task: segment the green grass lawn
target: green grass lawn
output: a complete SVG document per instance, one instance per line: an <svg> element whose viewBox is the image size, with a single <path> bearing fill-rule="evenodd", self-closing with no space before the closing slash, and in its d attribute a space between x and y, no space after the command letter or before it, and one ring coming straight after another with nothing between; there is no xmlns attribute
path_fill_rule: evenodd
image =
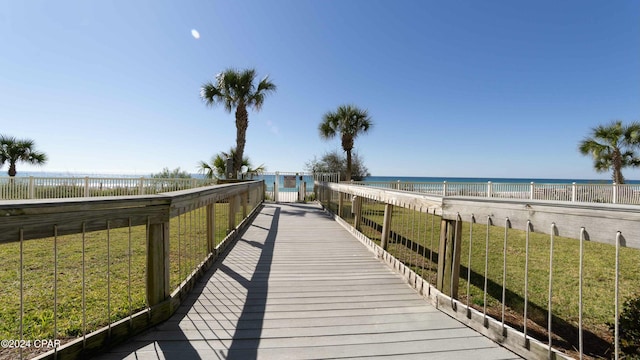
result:
<svg viewBox="0 0 640 360"><path fill-rule="evenodd" d="M485 255L488 254L487 278L487 313L501 318L505 228L496 226L488 226L489 247L486 253L487 227L486 223L474 223L464 222L462 228L461 264L459 288L459 300L483 311L484 307L484 291ZM585 329L585 352L603 356L613 342L608 323L614 323L615 246L587 241L584 245L583 300L583 325ZM579 240L554 237L552 326L558 337L554 339L554 344L570 349L577 346L577 330L579 315ZM440 229L440 217L394 206L391 229L392 233L388 251L435 284L437 264L429 260L437 258ZM547 313L549 285L549 265L550 235L530 233L529 241L528 302L529 334L546 342ZM508 229L507 234L505 297L506 311L505 321L512 326L522 330L525 292L526 233L522 230ZM639 295L640 275L638 268L640 261L640 250L623 248L620 252L621 273L620 278L620 301ZM365 200L362 208L364 220L360 231L379 244L385 205ZM345 201L342 216L352 223L351 202ZM333 211L337 211L337 201L329 205ZM469 248L471 242L471 263L469 266Z"/></svg>
<svg viewBox="0 0 640 360"><path fill-rule="evenodd" d="M88 233L83 237L79 234L23 242L23 288L24 306L23 331L25 339L73 338L127 316L145 307L146 230L143 226ZM614 280L615 248L609 245L586 241L584 255L584 301L583 320L585 328L596 336L586 344L593 354L604 351L601 346L612 343L607 323L614 322ZM393 234L388 250L434 284L437 254L440 229L440 217L394 206L392 226ZM554 246L553 299L554 330L561 335L554 343L570 348L577 345L579 240L556 237ZM200 208L172 218L170 228L170 283L173 289L206 257L206 210ZM460 300L482 310L484 306L484 281L487 225L475 223L471 233L469 222L464 222L462 231ZM528 317L539 325L529 327L536 337L546 341L547 312L549 273L549 235L531 233L529 255ZM20 242L0 244L0 278L5 286L0 295L0 339L20 338ZM516 328L521 327L524 305L525 231L509 229L507 233L507 265L506 288L507 322ZM505 232L503 227L489 226L489 236L487 305L489 314L500 315L503 277L503 251ZM622 301L633 296L640 287L640 250L624 248L620 252L621 268L620 285ZM363 206L364 221L361 231L379 244L385 205L364 201ZM216 204L216 244L226 236L228 224L228 203ZM54 243L57 250L57 316L54 315ZM350 201L345 201L342 216L349 221L353 221ZM84 245L85 311L83 315L82 257ZM243 215L237 211L235 223L239 223ZM470 241L472 260L468 265ZM337 203L331 203L332 210L337 211Z"/></svg>
<svg viewBox="0 0 640 360"><path fill-rule="evenodd" d="M24 241L23 246L23 339L66 339L81 336L138 311L146 307L146 226L129 227L88 233L80 234ZM206 208L200 208L172 218L170 225L170 285L175 289L207 255L206 232ZM20 241L0 244L0 257L2 261L0 268L0 280L5 285L0 295L0 339L20 339ZM216 204L215 239L218 245L227 234L228 220L228 203ZM242 220L241 208L236 214L235 225ZM55 266L55 253L57 253L57 273ZM57 309L54 316L54 298ZM83 277L84 281L84 307L83 302ZM57 295L53 285L57 283ZM83 265L83 246L84 250L84 270Z"/></svg>

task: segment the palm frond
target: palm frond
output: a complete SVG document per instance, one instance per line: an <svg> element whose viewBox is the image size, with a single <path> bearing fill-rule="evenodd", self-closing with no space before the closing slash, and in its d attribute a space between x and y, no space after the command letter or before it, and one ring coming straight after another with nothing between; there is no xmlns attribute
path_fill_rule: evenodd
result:
<svg viewBox="0 0 640 360"><path fill-rule="evenodd" d="M277 90L277 86L272 82L269 80L269 76L265 76L259 83L257 88L257 92L274 92Z"/></svg>
<svg viewBox="0 0 640 360"><path fill-rule="evenodd" d="M579 143L579 151L584 155L594 154L595 156L608 148L608 146L604 144L598 143L595 139L591 138L586 138Z"/></svg>
<svg viewBox="0 0 640 360"><path fill-rule="evenodd" d="M14 177L16 164L19 162L26 162L35 165L42 165L46 163L48 159L46 153L35 151L35 142L30 139L18 139L14 137L5 135L0 135L0 166L3 166L5 162L9 162L9 175Z"/></svg>
<svg viewBox="0 0 640 360"><path fill-rule="evenodd" d="M36 165L44 164L48 159L46 154L39 152L33 152L29 154L29 156L23 160L31 164Z"/></svg>
<svg viewBox="0 0 640 360"><path fill-rule="evenodd" d="M332 125L332 121L331 119L327 119L321 123L318 128L320 137L323 139L327 140L332 138L336 136L337 132L337 129Z"/></svg>
<svg viewBox="0 0 640 360"><path fill-rule="evenodd" d="M211 165L204 161L200 161L198 165L198 172L206 177L206 178L211 179L214 177L214 170Z"/></svg>
<svg viewBox="0 0 640 360"><path fill-rule="evenodd" d="M585 138L579 143L578 148L579 152L583 155L592 157L594 162L594 169L598 172L612 171L614 181L621 183L625 182L621 170L626 167L636 167L640 166L640 159L636 155L636 150L640 143L640 123L634 122L627 125L623 124L621 120L616 120L604 125L600 125L591 129L591 136Z"/></svg>
<svg viewBox="0 0 640 360"><path fill-rule="evenodd" d="M319 128L321 138L326 139L332 138L338 133L349 138L354 139L360 134L368 132L373 125L367 110L361 109L353 105L341 105L334 111L330 111L325 114Z"/></svg>

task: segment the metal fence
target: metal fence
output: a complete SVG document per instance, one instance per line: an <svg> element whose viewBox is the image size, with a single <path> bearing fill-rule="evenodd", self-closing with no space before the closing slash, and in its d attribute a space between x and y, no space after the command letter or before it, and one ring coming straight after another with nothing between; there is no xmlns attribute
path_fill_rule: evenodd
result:
<svg viewBox="0 0 640 360"><path fill-rule="evenodd" d="M4 339L0 354L1 359L31 358L41 353L41 358L84 358L107 344L114 344L167 319L176 309L197 278L247 222L248 218L263 201L263 183L258 181L213 186L153 195L122 197L48 200L13 200L0 202L0 257L2 261L0 277L4 285L0 297L0 338Z"/></svg>
<svg viewBox="0 0 640 360"><path fill-rule="evenodd" d="M315 200L314 181L338 182L339 177L339 173L318 173L296 172L266 172L254 176L253 179L261 180L265 182L266 199L278 202L301 202Z"/></svg>
<svg viewBox="0 0 640 360"><path fill-rule="evenodd" d="M189 179L177 178L171 179L149 178L142 177L138 178L76 177L0 177L0 200L34 199L82 197L105 196L122 196L155 194L172 191L188 189L215 184L216 179L199 179L193 178Z"/></svg>
<svg viewBox="0 0 640 360"><path fill-rule="evenodd" d="M624 301L639 296L640 280L640 230L637 225L640 220L640 207L629 205L570 203L542 200L526 200L486 197L449 197L344 184L319 183L319 196L323 205L332 212L364 242L372 247L377 254L405 276L408 282L434 302L438 308L527 358L617 358L621 356L619 324L620 304ZM552 188L556 199L571 201L573 185L562 188ZM549 187L536 187L535 193L549 195ZM466 191L481 191L476 188L466 187Z"/></svg>
<svg viewBox="0 0 640 360"><path fill-rule="evenodd" d="M580 202L599 203L626 204L640 205L640 184L600 184L558 183L554 184L534 183L496 183L492 182L480 183L422 182L348 182L351 184L422 193L426 194L444 196L459 196L482 197L512 199L527 199Z"/></svg>

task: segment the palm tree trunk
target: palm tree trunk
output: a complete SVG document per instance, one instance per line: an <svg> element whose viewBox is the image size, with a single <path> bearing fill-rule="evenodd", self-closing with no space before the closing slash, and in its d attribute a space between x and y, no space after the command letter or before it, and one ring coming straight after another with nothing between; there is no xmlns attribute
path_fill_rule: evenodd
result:
<svg viewBox="0 0 640 360"><path fill-rule="evenodd" d="M617 184L624 184L625 182L625 181L620 168L618 168L614 170L614 174L613 181Z"/></svg>
<svg viewBox="0 0 640 360"><path fill-rule="evenodd" d="M8 175L11 177L15 177L17 173L16 167L16 163L14 162L10 162L10 165L8 171Z"/></svg>
<svg viewBox="0 0 640 360"><path fill-rule="evenodd" d="M352 166L352 157L351 150L347 150L346 153L347 162L346 175L346 181L350 181L351 180Z"/></svg>
<svg viewBox="0 0 640 360"><path fill-rule="evenodd" d="M235 117L236 115L236 127L237 131L236 142L236 152L233 161L234 176L237 176L241 169L244 150L246 142L246 131L248 127L248 113L244 104L239 104L236 110Z"/></svg>
<svg viewBox="0 0 640 360"><path fill-rule="evenodd" d="M349 135L343 133L342 138L342 145L343 149L346 153L347 160L346 177L345 181L350 181L351 179L352 167L352 157L351 150L353 149L354 141L353 137Z"/></svg>
<svg viewBox="0 0 640 360"><path fill-rule="evenodd" d="M617 184L624 184L624 178L621 171L622 167L622 155L618 149L615 149L612 156L613 174L613 181Z"/></svg>

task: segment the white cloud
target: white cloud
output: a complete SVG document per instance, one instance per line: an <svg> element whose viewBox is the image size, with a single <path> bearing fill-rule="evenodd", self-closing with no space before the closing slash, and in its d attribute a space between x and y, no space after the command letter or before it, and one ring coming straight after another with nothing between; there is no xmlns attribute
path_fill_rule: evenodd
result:
<svg viewBox="0 0 640 360"><path fill-rule="evenodd" d="M200 34L199 33L196 29L193 29L191 30L191 34L195 39L199 39L200 38Z"/></svg>

